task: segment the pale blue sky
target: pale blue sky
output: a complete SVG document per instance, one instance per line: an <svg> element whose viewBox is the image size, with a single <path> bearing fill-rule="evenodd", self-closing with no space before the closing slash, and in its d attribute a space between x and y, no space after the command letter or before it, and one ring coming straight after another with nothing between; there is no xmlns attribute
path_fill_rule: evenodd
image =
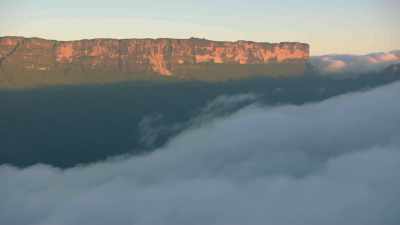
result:
<svg viewBox="0 0 400 225"><path fill-rule="evenodd" d="M164 37L184 38L193 37L202 37L215 40L246 40L275 42L286 41L298 41L310 43L313 55L332 53L352 53L361 54L369 52L386 51L400 48L400 17L397 11L400 7L399 0L266 0L219 0L204 0L200 1L180 0L157 1L153 0L64 0L0 0L0 36L10 35L27 36L33 36L63 40L68 40L101 37L123 38Z"/></svg>

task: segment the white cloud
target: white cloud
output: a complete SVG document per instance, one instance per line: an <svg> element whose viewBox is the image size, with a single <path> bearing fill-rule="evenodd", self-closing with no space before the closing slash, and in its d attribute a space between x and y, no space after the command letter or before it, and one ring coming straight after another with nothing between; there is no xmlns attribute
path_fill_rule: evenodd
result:
<svg viewBox="0 0 400 225"><path fill-rule="evenodd" d="M299 106L262 107L257 105L250 105L233 114L187 130L173 139L164 147L144 156L115 159L104 162L62 170L44 165L38 165L23 169L3 165L0 169L0 224L36 225L109 224L253 224L336 224L398 224L400 220L400 172L400 105L396 103L400 92L400 83L362 93L345 95L319 103Z"/></svg>
<svg viewBox="0 0 400 225"><path fill-rule="evenodd" d="M393 52L381 53L377 53L366 55L330 55L315 57L311 57L311 63L320 73L325 74L350 73L363 73L374 72L379 71L392 64L400 63L400 51L391 51Z"/></svg>

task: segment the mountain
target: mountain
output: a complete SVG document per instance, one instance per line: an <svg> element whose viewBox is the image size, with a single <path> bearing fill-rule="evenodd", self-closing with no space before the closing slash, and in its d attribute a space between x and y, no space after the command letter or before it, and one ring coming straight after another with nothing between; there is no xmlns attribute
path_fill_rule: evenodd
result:
<svg viewBox="0 0 400 225"><path fill-rule="evenodd" d="M129 80L168 77L183 79L214 80L222 80L240 78L252 75L298 75L304 73L305 62L309 59L309 45L304 43L289 42L273 43L263 43L247 41L225 42L194 38L186 39L96 39L72 41L60 41L37 38L11 37L0 37L0 87L24 87L60 84L103 83Z"/></svg>

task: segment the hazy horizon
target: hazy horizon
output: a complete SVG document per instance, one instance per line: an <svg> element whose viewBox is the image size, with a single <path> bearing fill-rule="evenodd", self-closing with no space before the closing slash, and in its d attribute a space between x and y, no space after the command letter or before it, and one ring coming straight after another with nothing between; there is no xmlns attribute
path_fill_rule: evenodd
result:
<svg viewBox="0 0 400 225"><path fill-rule="evenodd" d="M69 40L99 38L188 38L193 37L206 38L212 40L228 41L245 40L263 42L304 42L311 45L311 55L340 54L365 54L373 52L387 52L393 50L400 49L399 30L400 20L396 10L399 6L399 2L394 0L369 0L365 1L357 0L350 1L336 0L322 3L315 0L306 2L295 0L279 1L275 0L266 2L254 0L244 3L237 1L187 1L175 0L166 2L160 1L145 2L141 1L72 1L64 2L45 0L34 1L28 0L20 0L0 3L1 20L0 25L0 36L22 36L61 40Z"/></svg>

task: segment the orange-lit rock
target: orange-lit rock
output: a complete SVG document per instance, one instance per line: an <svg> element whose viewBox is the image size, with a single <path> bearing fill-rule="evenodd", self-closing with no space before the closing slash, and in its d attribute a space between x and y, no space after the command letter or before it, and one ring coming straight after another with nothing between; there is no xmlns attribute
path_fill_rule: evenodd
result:
<svg viewBox="0 0 400 225"><path fill-rule="evenodd" d="M0 60L5 57L6 57L14 51L15 49L23 39L22 38L14 37L12 38L0 38Z"/></svg>
<svg viewBox="0 0 400 225"><path fill-rule="evenodd" d="M309 44L287 42L274 44L245 41L228 42L214 41L194 38L188 39L97 39L74 41L65 41L61 42L36 38L8 37L1 37L0 42L0 66L6 66L11 65L31 70L44 71L51 71L71 69L75 71L107 71L129 73L139 73L146 72L169 76L174 75L176 68L183 65L210 64L267 64L273 62L307 61L309 57Z"/></svg>
<svg viewBox="0 0 400 225"><path fill-rule="evenodd" d="M73 54L74 50L73 49L72 43L61 43L56 49L56 60L59 62L72 62Z"/></svg>

